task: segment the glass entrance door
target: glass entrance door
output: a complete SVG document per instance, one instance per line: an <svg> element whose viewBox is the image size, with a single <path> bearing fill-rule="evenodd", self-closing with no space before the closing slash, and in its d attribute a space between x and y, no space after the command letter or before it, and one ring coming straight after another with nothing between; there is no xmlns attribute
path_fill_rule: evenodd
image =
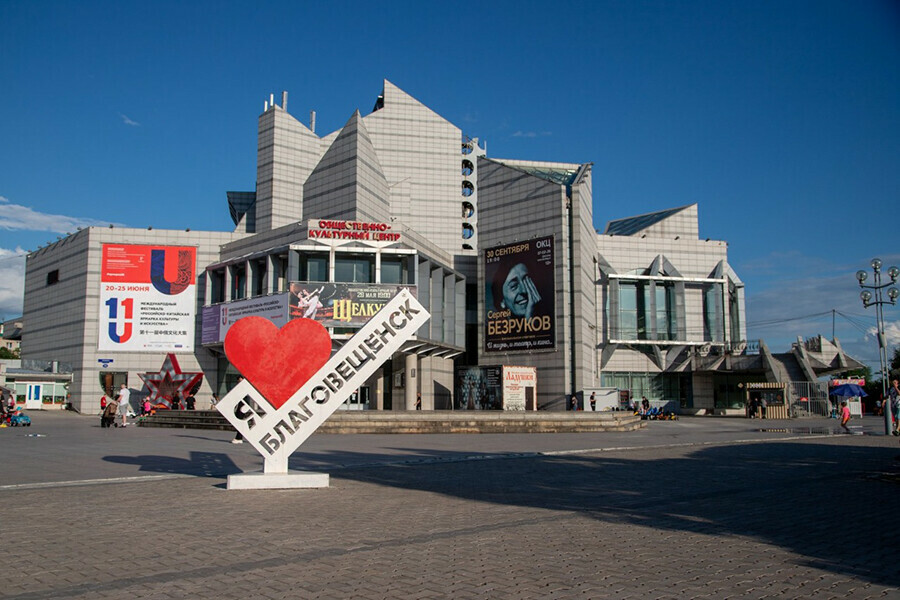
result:
<svg viewBox="0 0 900 600"><path fill-rule="evenodd" d="M42 400L41 396L42 392L42 384L28 384L27 389L25 408L28 409L42 409Z"/></svg>

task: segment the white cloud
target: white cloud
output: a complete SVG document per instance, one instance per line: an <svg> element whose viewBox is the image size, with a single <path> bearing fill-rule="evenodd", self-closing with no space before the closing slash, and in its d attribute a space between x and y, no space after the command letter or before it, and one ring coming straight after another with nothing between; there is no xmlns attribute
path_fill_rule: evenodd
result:
<svg viewBox="0 0 900 600"><path fill-rule="evenodd" d="M511 137L530 138L535 138L541 136L549 136L553 134L548 131L540 132L528 131L524 132L520 130L511 134Z"/></svg>
<svg viewBox="0 0 900 600"><path fill-rule="evenodd" d="M14 250L0 248L0 318L7 319L18 316L22 314L25 268L25 251L19 247Z"/></svg>
<svg viewBox="0 0 900 600"><path fill-rule="evenodd" d="M131 119L126 115L121 113L119 113L120 118L121 118L123 123L130 126L137 127L141 126L142 125L138 122Z"/></svg>
<svg viewBox="0 0 900 600"><path fill-rule="evenodd" d="M38 212L28 207L12 203L5 197L0 196L0 229L8 231L20 231L49 232L61 234L73 232L78 228L84 228L94 226L106 226L110 223L90 219ZM16 246L16 249L0 248L0 317L9 318L21 315L24 294L25 260L26 250Z"/></svg>
<svg viewBox="0 0 900 600"><path fill-rule="evenodd" d="M886 346L889 350L895 346L900 346L900 321L895 321L891 322L886 322L884 326ZM866 333L866 338L877 340L877 327L870 327Z"/></svg>
<svg viewBox="0 0 900 600"><path fill-rule="evenodd" d="M74 231L79 227L84 228L92 226L104 226L109 223L89 219L37 212L28 207L11 203L7 198L0 196L0 229L11 230L44 231L58 233L66 233Z"/></svg>

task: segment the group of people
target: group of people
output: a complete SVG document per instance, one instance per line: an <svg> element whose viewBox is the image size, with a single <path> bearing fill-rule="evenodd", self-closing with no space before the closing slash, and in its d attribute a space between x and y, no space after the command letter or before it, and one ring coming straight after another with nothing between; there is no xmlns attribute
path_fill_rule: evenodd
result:
<svg viewBox="0 0 900 600"><path fill-rule="evenodd" d="M170 410L195 410L196 400L193 393L189 393L188 395L183 397L179 395L173 396L170 406Z"/></svg>
<svg viewBox="0 0 900 600"><path fill-rule="evenodd" d="M107 428L113 426L125 428L128 424L127 420L129 416L135 416L130 404L130 397L131 393L126 384L122 383L114 399L109 399L105 394L100 398L101 418L101 427ZM176 395L171 401L170 410L195 410L196 400L193 391L183 398ZM152 414L154 408L150 401L149 397L145 397L141 405L140 415L144 416Z"/></svg>
<svg viewBox="0 0 900 600"><path fill-rule="evenodd" d="M7 393L5 390L1 396L0 394L0 423L7 423L17 410L15 396L11 393Z"/></svg>
<svg viewBox="0 0 900 600"><path fill-rule="evenodd" d="M755 395L750 398L747 408L748 412L748 418L754 418L767 419L767 401L765 397L761 396L755 396Z"/></svg>
<svg viewBox="0 0 900 600"><path fill-rule="evenodd" d="M115 399L108 399L106 395L102 396L100 401L101 413L101 427L106 428L117 426L126 427L128 414L130 410L130 391L125 383L122 383Z"/></svg>

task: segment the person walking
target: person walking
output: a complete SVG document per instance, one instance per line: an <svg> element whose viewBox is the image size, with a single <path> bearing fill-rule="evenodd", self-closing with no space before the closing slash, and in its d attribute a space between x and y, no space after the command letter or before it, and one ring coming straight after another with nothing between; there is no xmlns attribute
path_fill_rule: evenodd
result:
<svg viewBox="0 0 900 600"><path fill-rule="evenodd" d="M898 387L898 379L893 379L891 388L888 393L888 397L885 403L884 410L891 410L893 419L893 435L900 435L900 431L898 421L900 421L900 387Z"/></svg>
<svg viewBox="0 0 900 600"><path fill-rule="evenodd" d="M595 392L592 391L592 392L589 399L591 410L591 411L595 411L596 409L596 405Z"/></svg>
<svg viewBox="0 0 900 600"><path fill-rule="evenodd" d="M846 401L842 401L841 406L841 426L847 434L851 433L847 425L851 419L851 415L849 407Z"/></svg>
<svg viewBox="0 0 900 600"><path fill-rule="evenodd" d="M120 387L118 398L118 411L121 415L121 425L123 428L127 426L127 412L129 408L130 391L127 387L125 383L122 383Z"/></svg>

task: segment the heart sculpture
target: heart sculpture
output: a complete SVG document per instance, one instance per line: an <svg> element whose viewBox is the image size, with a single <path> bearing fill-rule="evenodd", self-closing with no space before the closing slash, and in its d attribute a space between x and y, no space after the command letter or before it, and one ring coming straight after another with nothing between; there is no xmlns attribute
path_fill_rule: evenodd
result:
<svg viewBox="0 0 900 600"><path fill-rule="evenodd" d="M231 363L277 410L328 361L331 353L331 339L325 327L317 321L301 318L292 320L279 329L264 317L250 316L239 319L229 328L224 343L225 353Z"/></svg>

